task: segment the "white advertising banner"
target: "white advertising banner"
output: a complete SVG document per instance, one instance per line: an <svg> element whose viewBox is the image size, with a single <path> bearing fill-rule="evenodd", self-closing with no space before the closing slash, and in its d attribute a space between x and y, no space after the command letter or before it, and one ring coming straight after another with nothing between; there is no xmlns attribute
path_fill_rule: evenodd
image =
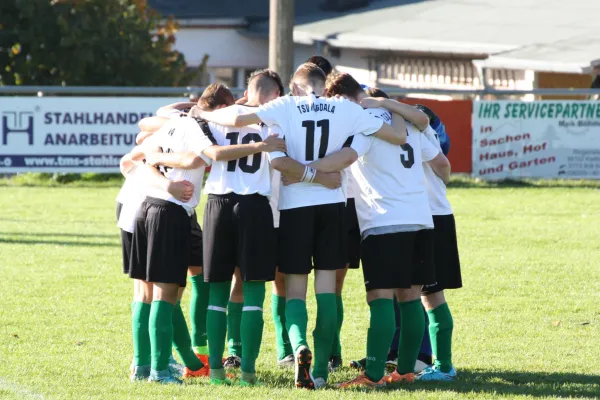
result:
<svg viewBox="0 0 600 400"><path fill-rule="evenodd" d="M119 172L119 158L135 146L135 138L139 130L138 123L142 118L153 115L159 107L173 102L186 101L186 98L126 97L0 97L1 136L0 141L0 173L29 172L107 172Z"/></svg>
<svg viewBox="0 0 600 400"><path fill-rule="evenodd" d="M600 179L600 101L515 101L484 101L474 102L473 121L473 175L485 179L521 178L559 178Z"/></svg>

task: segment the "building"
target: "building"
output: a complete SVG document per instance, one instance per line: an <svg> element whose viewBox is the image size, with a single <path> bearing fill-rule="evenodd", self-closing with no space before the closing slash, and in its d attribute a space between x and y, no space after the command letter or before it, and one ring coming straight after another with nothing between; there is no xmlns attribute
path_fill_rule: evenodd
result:
<svg viewBox="0 0 600 400"><path fill-rule="evenodd" d="M590 87L594 74L600 73L600 37L597 18L600 13L600 0L479 0L475 1L453 0L295 0L294 58L297 65L313 54L322 54L328 57L338 70L351 73L361 82L373 85L423 89L479 89L486 85L498 88L523 89L561 87ZM164 15L173 15L180 23L176 46L192 66L200 65L207 54L207 74L196 82L201 84L219 80L233 87L243 86L249 71L268 66L268 0L221 0L217 2L186 0L150 0L150 4Z"/></svg>

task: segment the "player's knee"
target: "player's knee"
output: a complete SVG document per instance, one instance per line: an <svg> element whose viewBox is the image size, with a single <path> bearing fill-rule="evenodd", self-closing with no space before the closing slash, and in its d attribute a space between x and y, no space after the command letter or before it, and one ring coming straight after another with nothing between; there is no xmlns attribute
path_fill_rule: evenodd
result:
<svg viewBox="0 0 600 400"><path fill-rule="evenodd" d="M394 295L394 290L392 289L372 289L374 290L369 290L367 293L367 302L369 303L375 300L382 299L393 299Z"/></svg>
<svg viewBox="0 0 600 400"><path fill-rule="evenodd" d="M285 275L281 273L277 272L275 278L272 285L273 289L273 294L280 297L286 297L286 292Z"/></svg>
<svg viewBox="0 0 600 400"><path fill-rule="evenodd" d="M421 290L421 286L412 286L411 288L401 289L396 289L395 292L398 302L406 302L415 300L420 299Z"/></svg>
<svg viewBox="0 0 600 400"><path fill-rule="evenodd" d="M241 277L237 276L236 275L233 281L230 296L230 300L231 302L242 303L244 302L243 287L243 283Z"/></svg>
<svg viewBox="0 0 600 400"><path fill-rule="evenodd" d="M446 302L443 290L434 293L430 293L421 297L422 303L426 311L428 311L438 307Z"/></svg>
<svg viewBox="0 0 600 400"><path fill-rule="evenodd" d="M188 269L188 275L191 276L195 276L199 275L203 273L203 268L200 266L189 266Z"/></svg>

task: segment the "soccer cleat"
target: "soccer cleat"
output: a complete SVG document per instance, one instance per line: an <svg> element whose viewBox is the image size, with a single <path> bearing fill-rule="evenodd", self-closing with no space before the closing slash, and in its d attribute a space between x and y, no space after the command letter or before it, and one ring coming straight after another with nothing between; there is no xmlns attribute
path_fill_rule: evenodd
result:
<svg viewBox="0 0 600 400"><path fill-rule="evenodd" d="M233 382L229 379L232 375L226 374L224 369L220 369L216 370L212 369L210 371L210 384L213 385L224 385L228 386L233 384Z"/></svg>
<svg viewBox="0 0 600 400"><path fill-rule="evenodd" d="M290 354L291 355L288 355L282 359L277 361L277 366L280 368L294 368L295 364L295 362L294 355Z"/></svg>
<svg viewBox="0 0 600 400"><path fill-rule="evenodd" d="M169 367L175 377L179 378L182 377L184 370L185 367L181 364L178 363L172 355L169 362Z"/></svg>
<svg viewBox="0 0 600 400"><path fill-rule="evenodd" d="M350 368L356 369L362 371L364 371L366 368L366 358L364 358L360 360L352 360L350 363Z"/></svg>
<svg viewBox="0 0 600 400"><path fill-rule="evenodd" d="M159 371L151 370L150 375L148 378L148 382L158 383L163 384L172 384L181 385L182 381L174 376L173 375L172 370L168 369L163 371Z"/></svg>
<svg viewBox="0 0 600 400"><path fill-rule="evenodd" d="M397 359L388 359L385 364L386 372L391 373L397 368Z"/></svg>
<svg viewBox="0 0 600 400"><path fill-rule="evenodd" d="M446 373L441 371L438 366L431 366L433 367L428 367L423 370L420 374L416 376L416 380L421 382L430 381L453 381L456 379L457 373L453 366L450 371Z"/></svg>
<svg viewBox="0 0 600 400"><path fill-rule="evenodd" d="M241 365L241 358L235 355L232 355L228 357L223 361L223 367L226 368L239 368Z"/></svg>
<svg viewBox="0 0 600 400"><path fill-rule="evenodd" d="M419 373L426 369L431 367L431 366L418 359L417 360L415 364L414 371L415 373Z"/></svg>
<svg viewBox="0 0 600 400"><path fill-rule="evenodd" d="M370 380L364 373L351 380L337 385L338 388L365 387L368 388L380 388L385 387L386 383L383 378L377 382Z"/></svg>
<svg viewBox="0 0 600 400"><path fill-rule="evenodd" d="M152 366L148 365L146 366L135 366L131 368L130 375L130 381L133 382L139 381L146 380L150 377L151 367Z"/></svg>
<svg viewBox="0 0 600 400"><path fill-rule="evenodd" d="M415 379L415 377L414 373L409 373L401 375L395 370L390 374L386 376L383 378L388 384L407 383L413 383Z"/></svg>
<svg viewBox="0 0 600 400"><path fill-rule="evenodd" d="M312 360L312 354L310 350L305 346L301 346L296 354L295 359L295 383L297 388L304 389L315 390L315 384L310 371Z"/></svg>
<svg viewBox="0 0 600 400"><path fill-rule="evenodd" d="M329 360L328 367L330 372L334 372L338 370L342 365L342 360L341 356L333 355L331 355Z"/></svg>
<svg viewBox="0 0 600 400"><path fill-rule="evenodd" d="M185 367L181 378L185 379L199 377L208 377L210 373L210 370L206 368L206 366L196 370L196 371L192 370L187 367Z"/></svg>
<svg viewBox="0 0 600 400"><path fill-rule="evenodd" d="M321 389L326 387L327 386L327 382L324 378L320 377L316 377L318 378L313 378L314 384L314 388L317 389Z"/></svg>
<svg viewBox="0 0 600 400"><path fill-rule="evenodd" d="M247 373L242 371L240 378L239 385L243 387L251 387L256 386L260 387L265 385L258 381L255 373Z"/></svg>

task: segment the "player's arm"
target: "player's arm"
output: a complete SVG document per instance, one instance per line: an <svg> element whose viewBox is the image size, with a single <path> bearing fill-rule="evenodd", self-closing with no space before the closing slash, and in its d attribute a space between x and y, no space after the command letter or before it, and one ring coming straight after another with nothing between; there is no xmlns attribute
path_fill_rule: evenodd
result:
<svg viewBox="0 0 600 400"><path fill-rule="evenodd" d="M168 167L186 170L199 168L206 165L206 162L194 152L179 152L173 153L151 152L147 152L145 155L146 163L151 166L158 166L160 165Z"/></svg>
<svg viewBox="0 0 600 400"><path fill-rule="evenodd" d="M448 184L450 180L451 170L451 165L449 161L441 151L436 157L428 162L435 174L443 180L445 184Z"/></svg>
<svg viewBox="0 0 600 400"><path fill-rule="evenodd" d="M245 144L241 144L221 146L215 144L203 150L203 154L215 161L225 161L236 160L240 158L255 154L262 152L273 152L277 151L286 152L287 150L284 140L279 138L277 134L270 134L265 140L258 142Z"/></svg>
<svg viewBox="0 0 600 400"><path fill-rule="evenodd" d="M361 105L366 108L377 108L379 107L384 108L394 113L398 114L411 123L421 131L425 130L429 124L429 119L425 113L418 109L410 105L402 103L392 99L368 97L361 100Z"/></svg>
<svg viewBox="0 0 600 400"><path fill-rule="evenodd" d="M372 136L376 137L389 143L396 145L402 145L406 143L407 138L407 134L406 125L403 117L393 112L392 113L392 121L391 125L384 123L379 130L375 132Z"/></svg>
<svg viewBox="0 0 600 400"><path fill-rule="evenodd" d="M285 184L297 183L302 181L316 183L331 189L338 189L341 185L341 174L338 172L327 172L319 171L311 167L306 166L291 158L282 153L280 157L270 159L273 168L281 172L282 176L289 179Z"/></svg>
<svg viewBox="0 0 600 400"><path fill-rule="evenodd" d="M350 146L354 140L354 136L351 136L346 142L341 150L328 155L323 158L313 162L309 166L323 172L337 172L347 168L355 162L358 158L358 152Z"/></svg>
<svg viewBox="0 0 600 400"><path fill-rule="evenodd" d="M150 117L146 117L141 120L138 124L141 131L154 132L161 128L169 119L161 116L152 116ZM136 140L137 142L137 137Z"/></svg>
<svg viewBox="0 0 600 400"><path fill-rule="evenodd" d="M155 132L149 131L140 131L136 136L136 143L137 145L141 145L144 141L145 140L153 134Z"/></svg>
<svg viewBox="0 0 600 400"><path fill-rule="evenodd" d="M197 103L191 102L176 102L159 108L156 113L159 116L165 116L169 115L174 111L182 111L190 109L195 106L196 106Z"/></svg>
<svg viewBox="0 0 600 400"><path fill-rule="evenodd" d="M227 108L220 109L215 111L202 111L199 107L195 107L190 110L190 116L198 117L210 122L220 125L232 127L243 127L254 124L258 124L262 122L256 113L239 114L230 112Z"/></svg>
<svg viewBox="0 0 600 400"><path fill-rule="evenodd" d="M194 186L191 182L183 180L181 181L172 181L168 179L163 175L156 168L149 165L141 165L137 167L136 176L144 183L155 188L168 192L176 199L183 202L188 202L192 197L194 193Z"/></svg>

